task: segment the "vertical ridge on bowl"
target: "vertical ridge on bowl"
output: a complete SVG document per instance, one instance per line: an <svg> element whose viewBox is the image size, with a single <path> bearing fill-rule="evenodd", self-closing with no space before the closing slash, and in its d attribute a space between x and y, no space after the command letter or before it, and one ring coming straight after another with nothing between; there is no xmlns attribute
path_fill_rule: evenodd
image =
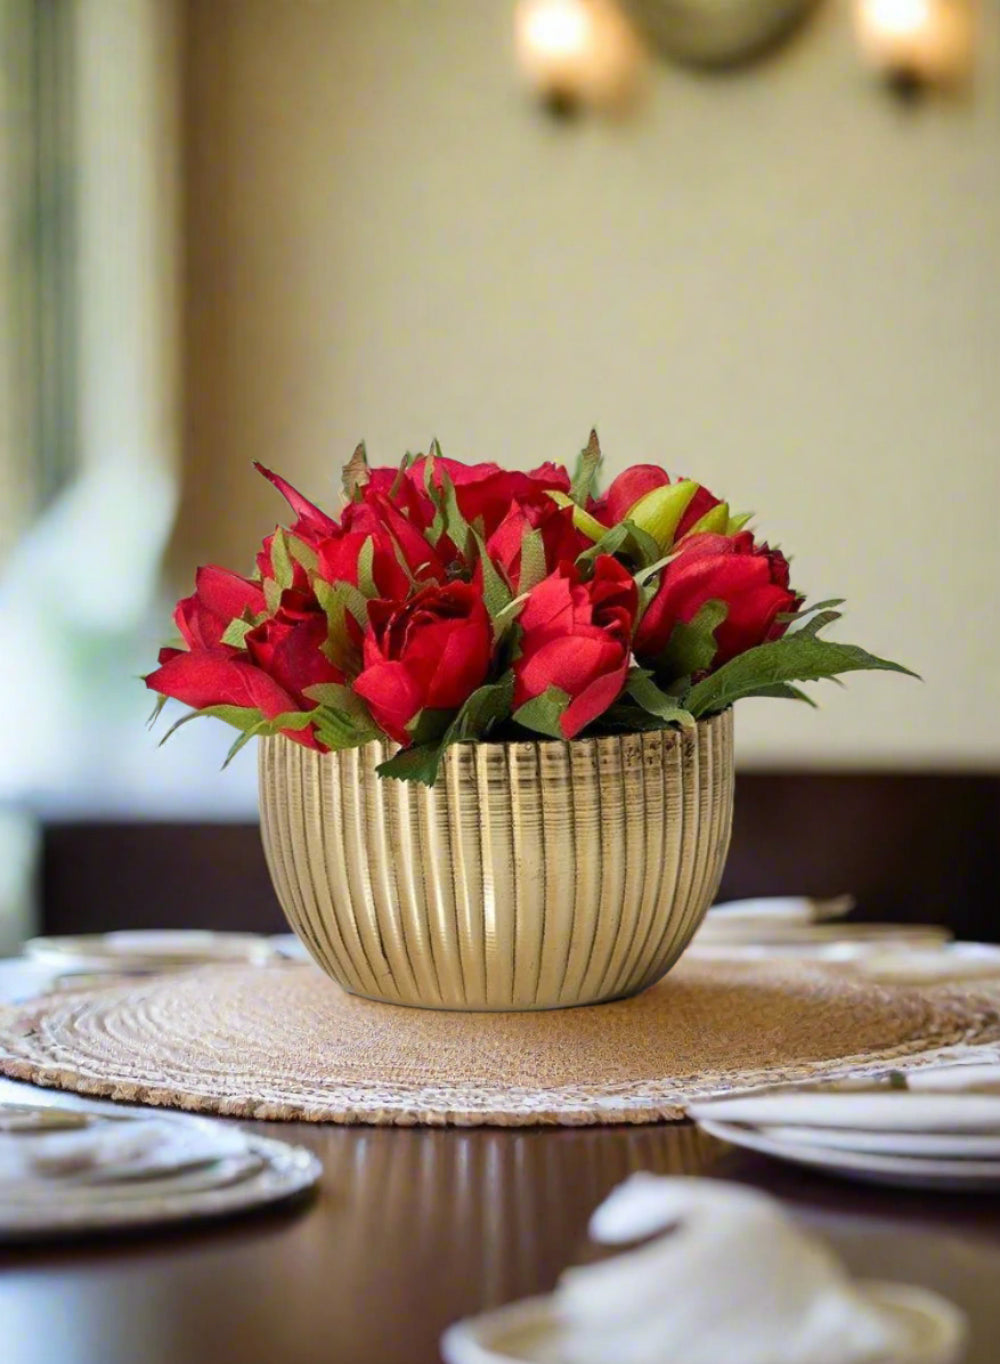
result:
<svg viewBox="0 0 1000 1364"><path fill-rule="evenodd" d="M393 1003L455 1009L535 1009L590 1003L635 993L663 975L684 951L716 892L728 847L733 799L732 713L727 711L684 733L670 730L568 741L551 740L455 745L446 752L438 785L432 788L379 778L375 769L392 751L386 741L324 755L278 736L261 741L259 762L262 839L274 886L289 922L320 966L348 991Z"/></svg>

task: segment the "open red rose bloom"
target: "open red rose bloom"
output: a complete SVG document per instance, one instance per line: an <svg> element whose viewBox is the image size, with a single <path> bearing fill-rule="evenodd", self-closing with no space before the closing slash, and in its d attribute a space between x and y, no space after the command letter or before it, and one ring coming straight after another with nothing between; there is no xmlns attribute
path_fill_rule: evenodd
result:
<svg viewBox="0 0 1000 1364"><path fill-rule="evenodd" d="M248 579L216 566L198 570L194 594L179 602L174 615L182 646L164 648L146 686L240 730L234 749L255 735L277 734L321 752L388 738L402 750L382 764L383 774L433 782L443 750L451 741L542 736L553 739L689 725L745 696L805 697L791 683L859 668L897 668L861 650L819 638L819 631L837 617L835 600L805 610L782 552L756 540L746 522L704 486L647 464L626 468L600 496L595 489L601 454L594 435L572 475L553 462L525 472L446 459L435 448L394 468L369 468L361 447L345 470L345 503L337 518L319 509L277 475L257 466L289 503L291 524L267 536Z"/></svg>

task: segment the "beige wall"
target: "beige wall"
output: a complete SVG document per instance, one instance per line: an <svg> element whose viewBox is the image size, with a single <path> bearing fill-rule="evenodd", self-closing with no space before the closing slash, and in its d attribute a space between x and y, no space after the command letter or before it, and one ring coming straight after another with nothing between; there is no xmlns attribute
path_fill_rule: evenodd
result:
<svg viewBox="0 0 1000 1364"><path fill-rule="evenodd" d="M272 462L316 497L333 494L339 464L363 434L375 459L388 460L438 434L447 454L527 462L572 455L596 421L612 466L653 459L700 477L740 508L758 508L760 529L795 555L796 581L811 593L852 599L848 636L912 664L926 684L875 675L821 688L822 712L774 702L746 703L739 716L741 755L746 763L995 763L1000 759L998 603L1000 484L1000 66L996 4L989 4L975 92L967 102L903 109L874 87L855 59L845 13L830 0L787 53L740 76L710 80L657 66L647 107L633 123L554 126L535 112L517 87L511 59L511 0L337 3L309 0L196 0L188 8L189 483L177 564L187 573L196 557L246 563L249 541L278 511L272 494L251 476L250 459Z"/></svg>

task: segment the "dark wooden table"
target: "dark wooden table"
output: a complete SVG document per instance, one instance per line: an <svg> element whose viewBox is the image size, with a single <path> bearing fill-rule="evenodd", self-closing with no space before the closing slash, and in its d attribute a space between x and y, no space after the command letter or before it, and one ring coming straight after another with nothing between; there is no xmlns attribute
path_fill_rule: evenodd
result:
<svg viewBox="0 0 1000 1364"><path fill-rule="evenodd" d="M828 1236L858 1273L922 1283L946 1292L970 1311L975 1329L969 1364L996 1364L1000 1350L1000 1200L901 1193L824 1180L725 1147L688 1126L553 1130L445 1130L352 1128L257 1124L262 1131L311 1146L322 1158L325 1174L317 1196L306 1205L261 1217L122 1241L0 1251L0 1359L6 1364L364 1364L433 1364L441 1330L457 1317L552 1287L562 1266L585 1257L588 1213L614 1185L635 1169L717 1175L751 1182L782 1197L815 1229Z"/></svg>
<svg viewBox="0 0 1000 1364"><path fill-rule="evenodd" d="M776 1194L833 1243L856 1273L924 1284L944 1292L967 1309L974 1327L968 1364L1000 1362L1000 1198L904 1193L829 1180L725 1146L687 1125L562 1129L460 1129L372 1128L260 1123L249 1127L314 1149L325 1167L321 1186L309 1201L264 1215L115 1240L0 1250L0 1364L355 1364L436 1364L441 1330L459 1317L552 1288L562 1267L588 1257L586 1227L589 1214L609 1191L634 1170L709 1175L746 1181ZM46 983L22 963L0 964L0 998L32 995ZM43 1092L0 1079L0 1098L32 1100Z"/></svg>

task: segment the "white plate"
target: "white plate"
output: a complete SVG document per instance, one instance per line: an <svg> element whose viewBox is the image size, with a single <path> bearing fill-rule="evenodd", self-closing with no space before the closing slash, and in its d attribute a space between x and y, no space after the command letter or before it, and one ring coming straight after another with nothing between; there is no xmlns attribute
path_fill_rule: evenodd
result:
<svg viewBox="0 0 1000 1364"><path fill-rule="evenodd" d="M1000 1134L1000 1095L957 1092L939 1094L884 1090L877 1092L820 1092L790 1091L711 1100L690 1105L690 1114L696 1121L720 1121L766 1126L782 1125L882 1131Z"/></svg>
<svg viewBox="0 0 1000 1364"><path fill-rule="evenodd" d="M905 984L932 984L959 981L989 980L1000 977L1000 945L970 942L944 943L937 947L909 948L905 951L877 949L866 954L857 962L857 969L867 977L888 983Z"/></svg>
<svg viewBox="0 0 1000 1364"><path fill-rule="evenodd" d="M446 1331L442 1339L442 1355L447 1364L566 1364L563 1331L553 1311L552 1298L534 1298L510 1305L485 1315L457 1323ZM907 1352L886 1360L882 1364L957 1364L966 1337L963 1316L951 1303L934 1293L912 1286L870 1281L857 1285L870 1301L895 1318L909 1335Z"/></svg>
<svg viewBox="0 0 1000 1364"><path fill-rule="evenodd" d="M222 961L266 963L275 959L275 949L265 936L249 933L219 933L197 930L140 930L68 937L41 937L30 940L23 947L28 959L54 969L68 969L96 971L114 969L128 971L169 969Z"/></svg>
<svg viewBox="0 0 1000 1364"><path fill-rule="evenodd" d="M771 944L815 944L835 942L877 942L888 947L908 945L916 947L932 947L950 941L953 935L947 928L930 925L902 925L871 923L848 923L842 922L804 923L748 917L744 919L707 916L695 937L695 941Z"/></svg>
<svg viewBox="0 0 1000 1364"><path fill-rule="evenodd" d="M829 1149L909 1157L939 1157L949 1159L973 1159L1000 1160L1000 1133L994 1136L958 1133L923 1133L847 1130L801 1126L762 1126L755 1129L771 1140Z"/></svg>
<svg viewBox="0 0 1000 1364"><path fill-rule="evenodd" d="M1000 1191L1000 1160L954 1160L881 1155L819 1147L796 1142L775 1140L764 1130L721 1121L699 1120L698 1126L708 1134L731 1144L784 1160L855 1180L896 1186L957 1192Z"/></svg>
<svg viewBox="0 0 1000 1364"><path fill-rule="evenodd" d="M856 906L853 895L846 894L821 900L807 897L765 897L726 902L711 906L705 922L730 924L738 921L760 922L777 920L782 923L810 924L844 917Z"/></svg>
<svg viewBox="0 0 1000 1364"><path fill-rule="evenodd" d="M323 1171L319 1160L307 1149L255 1136L247 1136L249 1157L257 1161L256 1169L242 1175L216 1170L216 1179L195 1181L193 1171L175 1181L151 1181L145 1188L131 1183L103 1188L101 1198L70 1198L41 1202L34 1200L18 1205L8 1203L0 1208L0 1244L69 1236L111 1234L130 1229L159 1226L244 1213L300 1195L317 1183ZM220 1174L227 1174L226 1182L218 1183Z"/></svg>
<svg viewBox="0 0 1000 1364"><path fill-rule="evenodd" d="M1000 1062L978 1062L938 1065L909 1072L907 1076L908 1087L914 1091L943 1093L978 1090L1000 1094Z"/></svg>
<svg viewBox="0 0 1000 1364"><path fill-rule="evenodd" d="M109 1174L106 1178L70 1179L24 1182L16 1189L3 1189L0 1205L5 1209L35 1204L39 1207L58 1201L70 1202L82 1208L111 1201L118 1205L132 1199L143 1200L181 1197L234 1184L258 1173L264 1164L261 1156L249 1149L242 1155L224 1157L174 1172L140 1179L130 1175L120 1180Z"/></svg>

